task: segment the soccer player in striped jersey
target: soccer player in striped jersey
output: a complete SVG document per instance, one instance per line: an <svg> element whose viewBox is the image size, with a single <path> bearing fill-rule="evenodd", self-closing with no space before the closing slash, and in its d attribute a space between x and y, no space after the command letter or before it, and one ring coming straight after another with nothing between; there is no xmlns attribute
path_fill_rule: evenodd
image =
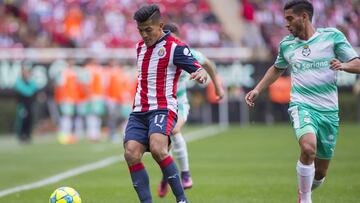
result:
<svg viewBox="0 0 360 203"><path fill-rule="evenodd" d="M187 146L185 141L181 133L181 128L185 123L187 119L189 113L190 107L187 96L186 92L187 90L186 86L186 82L188 78L186 73L181 73L178 83L178 88L176 94L178 102L178 120L173 130L173 136L171 136L172 144L172 150L178 162L181 173L181 177L182 183L184 189L188 189L192 187L192 180L190 175L189 166ZM224 95L224 91L217 77L214 64L200 52L195 50L191 49L191 52L194 57L202 66L206 70L214 84L216 96L219 101ZM168 192L168 184L167 180L164 176L158 187L157 191L159 197L164 197ZM177 25L170 23L164 25L163 30L166 31L170 31L173 37L179 39L179 30Z"/></svg>
<svg viewBox="0 0 360 203"><path fill-rule="evenodd" d="M167 178L177 202L182 203L188 202L185 195L177 169L176 165L172 158L168 153L168 146L170 143L170 136L177 119L177 104L176 95L177 83L182 70L191 74L190 79L197 80L200 84L206 82L207 77L207 73L193 57L188 47L183 43L171 36L169 32L165 33L163 30L163 23L158 5L145 5L135 12L134 17L137 23L137 27L140 35L143 41L137 43L137 59L138 81L137 90L133 105L133 111L130 115L124 137L124 157L127 162L134 188L137 193L139 198L142 203L151 203L152 201L149 184L149 178L142 162L142 156L146 151L150 151L153 157L159 165L162 171L163 175Z"/></svg>
<svg viewBox="0 0 360 203"><path fill-rule="evenodd" d="M278 55L274 65L270 67L263 78L256 87L247 94L245 98L248 106L254 106L254 102L260 93L272 83L283 73L286 68L290 68L292 85L289 113L291 120L301 151L299 159L296 166L298 181L298 203L311 203L311 191L323 183L331 160L334 153L338 131L339 122L338 111L338 96L336 82L337 71L345 71L351 73L360 73L360 59L342 32L334 28L321 28L315 29L312 24L313 6L309 1L303 0L291 0L286 3L284 7L284 15L286 22L286 26L292 35L287 36L281 41Z"/></svg>

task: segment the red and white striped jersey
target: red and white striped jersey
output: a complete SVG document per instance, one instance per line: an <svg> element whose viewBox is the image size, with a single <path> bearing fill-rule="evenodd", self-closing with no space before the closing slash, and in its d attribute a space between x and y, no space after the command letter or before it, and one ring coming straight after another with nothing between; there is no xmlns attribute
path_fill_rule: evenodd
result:
<svg viewBox="0 0 360 203"><path fill-rule="evenodd" d="M158 42L148 48L143 41L137 44L137 59L138 81L137 90L133 105L133 112L145 112L150 110L167 109L177 112L177 103L176 96L177 82L181 73L182 69L190 73L197 71L201 66L193 57L188 46L171 36L169 31L165 36L161 38Z"/></svg>

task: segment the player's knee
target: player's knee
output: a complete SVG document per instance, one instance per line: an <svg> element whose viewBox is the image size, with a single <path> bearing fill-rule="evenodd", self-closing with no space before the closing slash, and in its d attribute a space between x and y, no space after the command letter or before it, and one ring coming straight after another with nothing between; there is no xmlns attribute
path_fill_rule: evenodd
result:
<svg viewBox="0 0 360 203"><path fill-rule="evenodd" d="M124 157L128 164L131 165L135 164L140 162L141 160L142 155L141 152L131 148L125 148Z"/></svg>
<svg viewBox="0 0 360 203"><path fill-rule="evenodd" d="M159 162L164 159L168 156L168 152L167 148L166 148L159 146L153 146L150 150L153 158L158 162Z"/></svg>
<svg viewBox="0 0 360 203"><path fill-rule="evenodd" d="M307 143L303 143L305 144L302 144L301 148L302 154L308 158L314 158L316 153L316 146L313 144Z"/></svg>

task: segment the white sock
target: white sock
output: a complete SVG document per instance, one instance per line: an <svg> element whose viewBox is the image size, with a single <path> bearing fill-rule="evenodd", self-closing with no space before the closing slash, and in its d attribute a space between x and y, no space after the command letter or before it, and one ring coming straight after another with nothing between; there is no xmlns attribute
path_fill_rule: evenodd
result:
<svg viewBox="0 0 360 203"><path fill-rule="evenodd" d="M66 135L67 136L71 135L72 129L72 121L71 117L67 116L62 116L60 120L60 133L62 133Z"/></svg>
<svg viewBox="0 0 360 203"><path fill-rule="evenodd" d="M312 185L311 191L312 190L313 190L320 186L325 180L325 177L319 180L317 180L314 178Z"/></svg>
<svg viewBox="0 0 360 203"><path fill-rule="evenodd" d="M172 136L173 148L172 150L179 164L179 169L182 171L189 171L189 163L188 158L187 145L181 133L178 133Z"/></svg>
<svg viewBox="0 0 360 203"><path fill-rule="evenodd" d="M298 160L296 170L297 168L298 185L300 201L298 202L303 203L312 203L311 196L311 188L314 177L315 171L314 163L313 163L310 165L304 165L299 161Z"/></svg>
<svg viewBox="0 0 360 203"><path fill-rule="evenodd" d="M94 115L88 115L86 119L87 125L87 132L88 138L92 140L96 140L100 139L101 129L101 120L98 116Z"/></svg>
<svg viewBox="0 0 360 203"><path fill-rule="evenodd" d="M75 124L75 134L78 139L81 139L83 137L84 133L84 125L83 118L79 116L78 115L75 119L74 126Z"/></svg>

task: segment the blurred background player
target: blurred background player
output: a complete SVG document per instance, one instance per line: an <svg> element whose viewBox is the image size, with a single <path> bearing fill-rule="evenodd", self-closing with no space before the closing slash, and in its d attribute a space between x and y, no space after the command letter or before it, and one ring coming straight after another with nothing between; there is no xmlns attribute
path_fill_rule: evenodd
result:
<svg viewBox="0 0 360 203"><path fill-rule="evenodd" d="M186 83L188 80L188 73L182 72L179 79L177 86L177 90L176 95L178 102L178 119L176 124L173 130L173 136L171 136L172 146L172 151L175 155L178 162L181 173L181 178L184 189L188 189L192 187L193 183L190 174L189 161L188 156L187 145L181 133L182 126L186 123L190 108L187 96L187 92ZM204 56L201 52L191 49L192 56L202 65L202 67L206 70L210 77L215 87L215 92L217 96L217 100L220 100L224 95L224 91L219 82L216 72L214 63ZM172 36L180 40L180 35L179 30L177 25L172 23L164 24L163 31L170 31ZM167 179L163 177L158 187L158 197L164 197L168 192L168 184Z"/></svg>
<svg viewBox="0 0 360 203"><path fill-rule="evenodd" d="M75 59L68 59L66 66L61 73L56 79L55 90L55 99L58 104L60 111L60 116L58 134L58 139L60 143L65 144L72 144L76 142L75 137L73 132L74 128L74 124L73 120L75 115L75 107L78 97L77 76L74 67L75 63Z"/></svg>
<svg viewBox="0 0 360 203"><path fill-rule="evenodd" d="M108 66L106 70L107 74L106 95L107 117L108 135L110 141L118 141L117 131L120 123L121 134L123 134L127 119L132 109L131 107L132 101L135 95L136 89L135 83L130 76L118 62L117 60L113 59L109 61Z"/></svg>
<svg viewBox="0 0 360 203"><path fill-rule="evenodd" d="M291 81L290 76L287 76L284 74L276 80L273 84L269 86L268 92L269 94L269 98L271 102L271 120L274 122L281 122L288 121L289 119L287 111L289 106L290 99L291 85Z"/></svg>
<svg viewBox="0 0 360 203"><path fill-rule="evenodd" d="M86 119L87 136L90 141L97 142L100 140L101 134L102 117L105 112L105 89L104 72L102 67L98 63L95 59L91 58L86 61L85 68L89 75L89 85L88 89L89 93L88 112Z"/></svg>
<svg viewBox="0 0 360 203"><path fill-rule="evenodd" d="M38 88L35 82L31 77L30 70L26 67L22 67L21 73L20 77L16 80L15 89L17 97L16 116L15 128L19 141L23 143L27 143L31 141L31 136L33 125L33 118L32 120L33 112L33 104L34 98L38 89Z"/></svg>
<svg viewBox="0 0 360 203"><path fill-rule="evenodd" d="M338 104L338 93L336 83L337 71L345 71L351 73L360 73L360 60L356 52L347 40L343 33L334 28L321 28L315 29L312 23L312 19L314 11L312 3L306 0L291 0L286 3L284 7L284 15L286 22L286 27L290 31L291 35L286 36L280 43L279 53L274 65L269 68L265 75L252 91L247 94L245 98L248 105L254 107L254 102L260 93L277 79L279 78L286 68L291 68L292 89L289 113L301 151L299 159L296 166L298 182L298 190L299 194L298 199L299 203L312 203L311 191L319 186L324 182L330 162L334 154L338 131L339 121L338 113L339 109Z"/></svg>
<svg viewBox="0 0 360 203"><path fill-rule="evenodd" d="M74 124L74 133L77 139L81 139L84 137L85 133L86 126L85 123L86 118L89 112L89 105L90 89L89 91L90 76L87 70L82 66L76 66L75 70L77 78L76 83L78 94L78 96L76 102Z"/></svg>

